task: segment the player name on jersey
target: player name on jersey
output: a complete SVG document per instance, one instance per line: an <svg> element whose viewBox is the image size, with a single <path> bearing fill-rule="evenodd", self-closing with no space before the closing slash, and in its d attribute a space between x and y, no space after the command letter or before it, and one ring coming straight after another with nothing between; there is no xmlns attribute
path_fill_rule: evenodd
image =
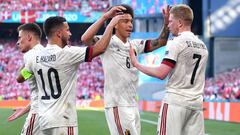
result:
<svg viewBox="0 0 240 135"><path fill-rule="evenodd" d="M203 44L192 41L186 41L186 42L189 48L190 47L201 49L207 49L205 45Z"/></svg>
<svg viewBox="0 0 240 135"><path fill-rule="evenodd" d="M49 62L56 61L56 55L54 54L55 55L43 56L36 56L36 63L45 62Z"/></svg>

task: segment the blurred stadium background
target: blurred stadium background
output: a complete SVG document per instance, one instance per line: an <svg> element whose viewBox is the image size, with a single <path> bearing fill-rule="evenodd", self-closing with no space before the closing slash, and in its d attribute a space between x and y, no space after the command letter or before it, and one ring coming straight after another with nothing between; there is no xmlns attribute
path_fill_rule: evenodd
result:
<svg viewBox="0 0 240 135"><path fill-rule="evenodd" d="M240 24L240 0L35 0L0 0L0 115L0 135L14 135L19 134L26 118L24 117L8 124L6 120L11 113L11 108L22 107L28 103L30 93L27 82L23 84L18 84L15 79L22 64L22 54L17 50L16 43L18 34L16 30L19 25L28 22L37 22L42 28L42 24L47 17L57 15L64 16L69 23L72 34L71 40L72 44L81 46L80 37L91 24L95 21L111 6L123 3L131 5L134 9L135 13L134 28L131 38L140 38L144 39L157 37L162 25L162 20L161 9L168 4L173 5L173 4L184 3L189 5L193 9L195 17L192 28L193 32L203 39L207 46L210 54L206 75L206 83L204 91L204 98L206 134L211 135L240 135ZM78 107L79 134L92 135L98 134L103 135L109 134L103 111L103 89L104 77L101 62L99 58L95 58L93 62L81 64L78 71L77 103ZM156 133L156 124L161 100L164 93L164 88L165 80L161 81L157 79L149 77L139 72L140 79L138 88L139 100L139 109L141 110L142 126L142 135L150 135ZM165 48L163 47L152 53L140 55L139 59L144 65L157 66L161 61L164 54ZM103 26L98 34L103 33L105 27ZM46 40L43 36L43 44L46 44Z"/></svg>

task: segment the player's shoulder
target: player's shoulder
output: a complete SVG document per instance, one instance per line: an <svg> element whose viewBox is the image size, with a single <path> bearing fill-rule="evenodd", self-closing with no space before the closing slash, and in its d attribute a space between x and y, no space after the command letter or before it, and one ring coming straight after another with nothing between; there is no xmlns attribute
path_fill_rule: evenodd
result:
<svg viewBox="0 0 240 135"><path fill-rule="evenodd" d="M86 46L81 46L77 45L73 46L71 45L67 45L62 49L65 50L71 50L83 48L86 48Z"/></svg>
<svg viewBox="0 0 240 135"><path fill-rule="evenodd" d="M129 42L131 45L138 46L142 46L146 44L146 40L147 41L149 40L141 39L130 39Z"/></svg>
<svg viewBox="0 0 240 135"><path fill-rule="evenodd" d="M37 55L43 50L41 49L44 49L43 45L41 48L40 46L36 49L37 48L32 48L32 49L25 53L24 54L23 56L25 60L31 59L35 57Z"/></svg>
<svg viewBox="0 0 240 135"><path fill-rule="evenodd" d="M165 46L174 46L180 43L180 39L179 41L178 37L174 37L170 38L167 42L167 45Z"/></svg>
<svg viewBox="0 0 240 135"><path fill-rule="evenodd" d="M167 41L166 50L171 51L179 52L180 51L184 49L185 48L187 48L183 45L185 44L181 41L183 40L179 40L178 37L173 37L173 38Z"/></svg>
<svg viewBox="0 0 240 135"><path fill-rule="evenodd" d="M87 47L85 46L76 46L68 45L63 48L63 53L80 53L85 52Z"/></svg>

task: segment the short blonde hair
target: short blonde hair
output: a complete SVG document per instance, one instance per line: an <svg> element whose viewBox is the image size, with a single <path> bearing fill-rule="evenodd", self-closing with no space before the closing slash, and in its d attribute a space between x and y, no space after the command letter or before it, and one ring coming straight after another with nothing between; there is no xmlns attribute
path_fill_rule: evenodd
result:
<svg viewBox="0 0 240 135"><path fill-rule="evenodd" d="M183 4L177 4L179 5L175 5L171 8L170 13L171 15L172 13L175 18L183 20L185 23L185 25L191 25L193 21L193 17L194 18L192 9L187 5Z"/></svg>

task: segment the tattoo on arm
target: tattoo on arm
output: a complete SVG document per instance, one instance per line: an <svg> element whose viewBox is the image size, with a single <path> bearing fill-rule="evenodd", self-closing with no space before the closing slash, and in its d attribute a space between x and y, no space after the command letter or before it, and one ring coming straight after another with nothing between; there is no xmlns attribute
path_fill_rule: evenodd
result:
<svg viewBox="0 0 240 135"><path fill-rule="evenodd" d="M151 46L153 47L160 46L158 47L164 46L167 42L167 41L169 34L169 30L167 26L163 26L163 28L160 35L157 39L151 40Z"/></svg>
<svg viewBox="0 0 240 135"><path fill-rule="evenodd" d="M92 40L92 45L95 45L96 43L99 39L99 37L94 37Z"/></svg>
<svg viewBox="0 0 240 135"><path fill-rule="evenodd" d="M167 40L169 35L169 30L167 26L164 26L160 35L160 39L162 39Z"/></svg>
<svg viewBox="0 0 240 135"><path fill-rule="evenodd" d="M153 39L155 40L151 40L151 46L153 47L158 45L158 39Z"/></svg>

